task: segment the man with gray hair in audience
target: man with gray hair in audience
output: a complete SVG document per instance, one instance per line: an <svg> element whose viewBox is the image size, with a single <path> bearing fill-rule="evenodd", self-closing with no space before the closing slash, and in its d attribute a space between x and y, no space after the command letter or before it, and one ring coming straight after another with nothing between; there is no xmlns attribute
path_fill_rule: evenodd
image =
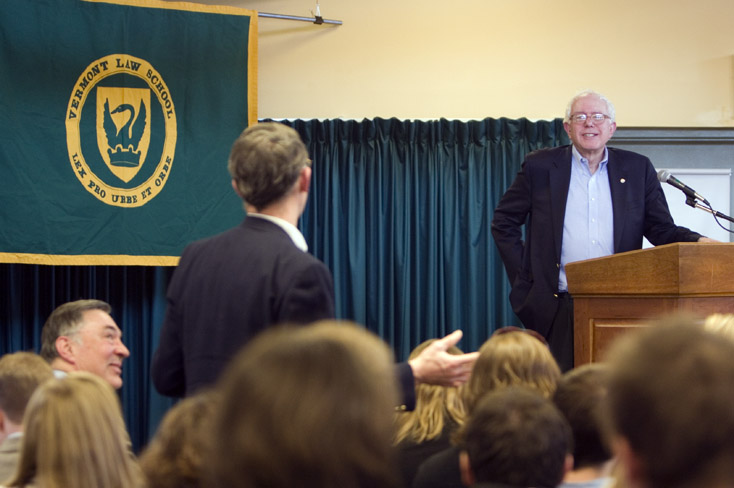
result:
<svg viewBox="0 0 734 488"><path fill-rule="evenodd" d="M87 371L102 377L115 389L119 389L123 382L121 377L123 361L131 354L122 341L122 332L110 315L111 306L102 300L78 300L60 305L50 315L43 327L41 341L41 355L51 366L58 377L72 371Z"/></svg>

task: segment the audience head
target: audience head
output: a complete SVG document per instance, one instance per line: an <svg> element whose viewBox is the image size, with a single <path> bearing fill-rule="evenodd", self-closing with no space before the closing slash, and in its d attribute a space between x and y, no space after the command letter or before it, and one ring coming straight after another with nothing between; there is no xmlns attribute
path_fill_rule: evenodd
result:
<svg viewBox="0 0 734 488"><path fill-rule="evenodd" d="M467 411L471 414L476 403L486 392L510 386L523 386L534 390L549 399L553 394L561 374L560 370L547 345L541 337L537 337L532 332L521 329L512 328L507 331L499 329L479 348L479 357L475 364L465 392L466 405Z"/></svg>
<svg viewBox="0 0 734 488"><path fill-rule="evenodd" d="M116 389L122 387L122 363L130 354L122 341L122 333L110 315L111 309L107 303L99 300L79 300L61 305L52 312L43 327L41 341L41 356L49 362L54 369L67 372L76 371L88 371L101 377Z"/></svg>
<svg viewBox="0 0 734 488"><path fill-rule="evenodd" d="M389 487L398 484L392 441L394 409L398 399L392 354L387 345L373 334L353 324L326 321L303 327L280 327L268 329L246 345L224 374L221 385L222 401L213 430L216 440L209 464L212 473L211 486L290 488L294 486L328 488Z"/></svg>
<svg viewBox="0 0 734 488"><path fill-rule="evenodd" d="M149 486L157 488L197 488L203 485L204 461L206 454L210 452L213 440L212 436L213 418L219 397L214 391L203 391L193 396L182 400L166 413L157 431L140 458L140 464Z"/></svg>
<svg viewBox="0 0 734 488"><path fill-rule="evenodd" d="M38 386L53 377L52 369L40 356L27 352L17 352L0 356L0 444L9 434L21 431L23 416L29 399Z"/></svg>
<svg viewBox="0 0 734 488"><path fill-rule="evenodd" d="M258 211L281 199L292 191L297 183L306 175L306 183L310 181L310 162L306 148L297 132L293 129L280 123L264 122L248 127L234 142L229 159L228 166L234 189L244 201ZM299 189L304 190L299 184Z"/></svg>
<svg viewBox="0 0 734 488"><path fill-rule="evenodd" d="M479 483L490 483L516 487L552 488L557 486L562 480L566 471L570 466L571 433L565 418L551 402L534 391L521 387L510 387L488 393L482 397L465 426L460 457L462 480L467 487Z"/></svg>
<svg viewBox="0 0 734 488"><path fill-rule="evenodd" d="M396 424L395 444L405 440L416 443L421 443L435 438L441 435L448 422L459 426L463 424L466 415L464 405L462 391L465 386L451 387L419 383L416 387L416 405L413 411L397 413ZM422 343L411 352L409 360L419 356L422 351L437 339L431 339ZM446 350L450 354L459 355L463 352L455 345Z"/></svg>
<svg viewBox="0 0 734 488"><path fill-rule="evenodd" d="M707 316L704 322L704 329L730 338L734 340L734 314L724 314L718 313Z"/></svg>
<svg viewBox="0 0 734 488"><path fill-rule="evenodd" d="M107 382L95 375L85 372L73 372L66 377L47 381L38 388L29 401L23 422L24 436L18 468L14 477L7 486L24 486L32 483L36 486L47 488L73 487L79 488L120 487L139 486L140 476L129 448L129 438L126 431L117 395Z"/></svg>
<svg viewBox="0 0 734 488"><path fill-rule="evenodd" d="M734 343L704 330L694 321L667 323L624 335L614 346L609 355L612 371L609 388L609 414L613 435L613 446L631 487L666 488L732 486L734 480Z"/></svg>
<svg viewBox="0 0 734 488"><path fill-rule="evenodd" d="M584 364L562 375L553 398L554 403L568 421L573 435L573 446L574 470L591 467L599 468L610 460L612 456L604 428L603 417L607 399L609 376L609 365L602 363Z"/></svg>

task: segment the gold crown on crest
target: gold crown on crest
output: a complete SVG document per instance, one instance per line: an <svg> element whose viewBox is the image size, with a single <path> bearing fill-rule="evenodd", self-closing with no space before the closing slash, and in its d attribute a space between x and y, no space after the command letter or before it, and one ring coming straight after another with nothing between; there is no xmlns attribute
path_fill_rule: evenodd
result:
<svg viewBox="0 0 734 488"><path fill-rule="evenodd" d="M137 167L140 163L141 151L136 151L131 143L127 148L123 148L121 144L117 144L114 149L109 147L107 151L110 158L110 163L112 166L125 167Z"/></svg>

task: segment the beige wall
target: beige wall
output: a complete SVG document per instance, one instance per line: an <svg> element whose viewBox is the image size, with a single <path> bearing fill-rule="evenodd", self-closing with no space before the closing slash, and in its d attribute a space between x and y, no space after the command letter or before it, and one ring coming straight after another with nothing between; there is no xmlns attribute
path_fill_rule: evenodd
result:
<svg viewBox="0 0 734 488"><path fill-rule="evenodd" d="M320 0L322 17L344 21L342 26L320 26L292 21L259 18L259 117L264 118L336 118L355 119L383 117L406 119L481 119L487 117L550 119L563 114L567 100L576 92L590 87L608 95L616 105L619 126L655 126L734 127L734 0L617 0L602 2L564 0ZM199 0L203 3L237 6L265 12L310 16L317 0Z"/></svg>

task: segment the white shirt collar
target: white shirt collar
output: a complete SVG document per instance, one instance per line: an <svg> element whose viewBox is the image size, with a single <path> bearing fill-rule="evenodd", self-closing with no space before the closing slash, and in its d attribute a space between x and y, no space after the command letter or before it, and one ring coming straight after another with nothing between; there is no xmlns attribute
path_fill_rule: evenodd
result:
<svg viewBox="0 0 734 488"><path fill-rule="evenodd" d="M275 216L257 213L247 213L248 217L254 217L267 220L277 225L285 231L291 239L296 247L304 252L308 252L308 246L306 241L299 229L285 220Z"/></svg>
<svg viewBox="0 0 734 488"><path fill-rule="evenodd" d="M588 165L588 161L586 158L582 157L575 145L572 145L572 154L576 159L578 161L584 161L586 165L587 163ZM601 161L600 162L600 166L607 163L608 159L608 150L606 146L605 145L604 151L604 155Z"/></svg>

